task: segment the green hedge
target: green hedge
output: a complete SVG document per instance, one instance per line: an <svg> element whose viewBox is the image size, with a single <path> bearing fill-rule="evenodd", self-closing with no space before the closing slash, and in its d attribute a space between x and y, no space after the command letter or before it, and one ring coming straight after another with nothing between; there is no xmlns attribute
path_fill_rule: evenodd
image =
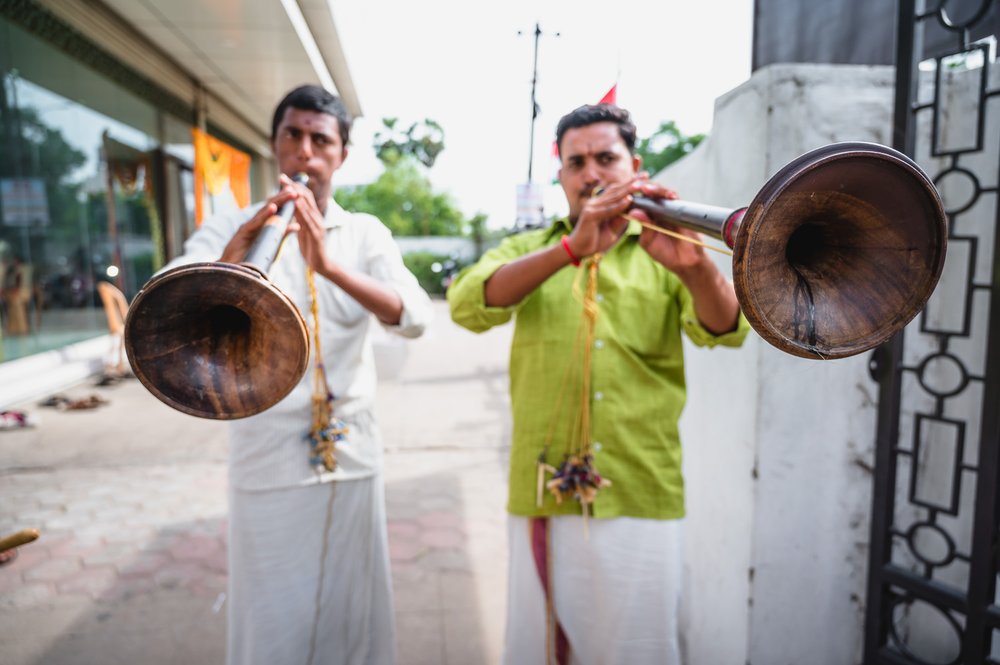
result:
<svg viewBox="0 0 1000 665"><path fill-rule="evenodd" d="M445 281L462 267L461 262L448 255L437 254L430 252L411 252L403 256L404 264L416 277L421 287L431 295L443 295L446 289ZM437 267L438 271L433 270Z"/></svg>

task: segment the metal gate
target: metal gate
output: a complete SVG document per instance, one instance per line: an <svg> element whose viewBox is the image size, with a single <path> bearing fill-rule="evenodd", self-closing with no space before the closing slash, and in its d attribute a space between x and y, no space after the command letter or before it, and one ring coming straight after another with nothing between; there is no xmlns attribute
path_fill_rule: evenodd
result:
<svg viewBox="0 0 1000 665"><path fill-rule="evenodd" d="M1000 251L998 175L1000 168L1000 76L996 70L997 1L898 0L897 58L894 147L916 158L928 171L941 191L950 222L948 258L941 283L919 320L872 356L872 372L880 387L864 656L864 663L1000 665L1000 602L998 596L1000 497Z"/></svg>

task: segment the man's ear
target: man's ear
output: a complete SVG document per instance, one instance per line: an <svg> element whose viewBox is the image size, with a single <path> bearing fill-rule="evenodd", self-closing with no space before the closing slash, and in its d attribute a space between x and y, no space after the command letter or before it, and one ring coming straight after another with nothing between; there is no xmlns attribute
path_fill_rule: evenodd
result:
<svg viewBox="0 0 1000 665"><path fill-rule="evenodd" d="M642 161L641 155L634 154L632 158L634 171L639 174Z"/></svg>
<svg viewBox="0 0 1000 665"><path fill-rule="evenodd" d="M347 159L349 152L348 148L346 145L342 147L342 164Z"/></svg>

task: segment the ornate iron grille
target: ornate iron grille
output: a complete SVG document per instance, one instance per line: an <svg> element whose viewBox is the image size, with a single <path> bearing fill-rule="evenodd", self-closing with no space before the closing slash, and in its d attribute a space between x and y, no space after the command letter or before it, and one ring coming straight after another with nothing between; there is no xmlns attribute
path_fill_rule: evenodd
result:
<svg viewBox="0 0 1000 665"><path fill-rule="evenodd" d="M933 1L898 0L894 147L914 157L934 177L949 215L949 250L943 279L919 321L872 356L872 372L880 384L864 660L865 664L1000 665L1000 604L997 593L1000 504L1000 247L998 187L1000 148L1000 72L996 72L997 9L993 0Z"/></svg>

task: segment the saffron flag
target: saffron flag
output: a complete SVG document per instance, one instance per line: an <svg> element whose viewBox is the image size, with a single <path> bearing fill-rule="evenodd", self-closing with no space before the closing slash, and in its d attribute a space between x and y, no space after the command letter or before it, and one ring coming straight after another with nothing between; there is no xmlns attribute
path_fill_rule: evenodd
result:
<svg viewBox="0 0 1000 665"><path fill-rule="evenodd" d="M250 204L250 188L249 175L251 163L251 156L196 128L192 128L193 143L195 150L194 176L195 202L195 222L198 227L206 216L204 209L205 190L209 196L209 203L213 208L212 213L221 212L214 209L214 198L228 188L238 208L244 208Z"/></svg>

